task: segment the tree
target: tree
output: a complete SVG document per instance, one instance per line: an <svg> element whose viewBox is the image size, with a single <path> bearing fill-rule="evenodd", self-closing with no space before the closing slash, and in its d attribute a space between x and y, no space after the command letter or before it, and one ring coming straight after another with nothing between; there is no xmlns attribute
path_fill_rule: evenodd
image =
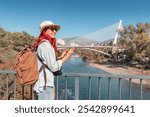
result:
<svg viewBox="0 0 150 117"><path fill-rule="evenodd" d="M125 51L127 55L131 57L132 59L132 61L136 61L143 64L143 63L145 64L149 63L150 59L149 57L150 53L150 23L144 23L146 24L138 23L137 23L135 28L133 25L128 25L128 26L124 28L124 32L119 33L121 34L120 41L120 45L125 48L126 51ZM146 58L148 57L148 59L144 59Z"/></svg>

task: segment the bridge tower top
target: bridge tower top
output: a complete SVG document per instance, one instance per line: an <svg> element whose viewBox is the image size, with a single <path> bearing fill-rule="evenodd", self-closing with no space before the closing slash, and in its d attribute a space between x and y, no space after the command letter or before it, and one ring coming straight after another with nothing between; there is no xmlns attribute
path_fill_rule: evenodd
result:
<svg viewBox="0 0 150 117"><path fill-rule="evenodd" d="M113 45L116 45L117 44L117 40L119 35L119 32L123 30L122 21L123 20L120 20L118 26L117 30L116 31L115 37L113 43Z"/></svg>

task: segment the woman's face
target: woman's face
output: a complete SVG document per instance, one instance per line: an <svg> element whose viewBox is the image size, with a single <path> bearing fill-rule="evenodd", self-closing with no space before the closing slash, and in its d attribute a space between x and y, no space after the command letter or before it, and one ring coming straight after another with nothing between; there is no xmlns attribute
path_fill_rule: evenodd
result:
<svg viewBox="0 0 150 117"><path fill-rule="evenodd" d="M47 34L52 38L55 38L56 36L57 30L58 29L54 27L51 27L47 28L48 29L44 32Z"/></svg>

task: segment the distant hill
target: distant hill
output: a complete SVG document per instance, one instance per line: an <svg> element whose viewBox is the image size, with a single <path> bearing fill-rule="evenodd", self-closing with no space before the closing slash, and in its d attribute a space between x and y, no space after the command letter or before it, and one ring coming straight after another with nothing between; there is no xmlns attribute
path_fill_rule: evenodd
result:
<svg viewBox="0 0 150 117"><path fill-rule="evenodd" d="M64 41L70 41L78 38L80 37L72 37L68 38L63 38Z"/></svg>
<svg viewBox="0 0 150 117"><path fill-rule="evenodd" d="M0 27L0 69L10 69L10 66L14 65L13 64L17 53L20 51L26 46L33 44L33 43L35 39L35 37L31 36L27 33L23 31L24 32L9 32Z"/></svg>

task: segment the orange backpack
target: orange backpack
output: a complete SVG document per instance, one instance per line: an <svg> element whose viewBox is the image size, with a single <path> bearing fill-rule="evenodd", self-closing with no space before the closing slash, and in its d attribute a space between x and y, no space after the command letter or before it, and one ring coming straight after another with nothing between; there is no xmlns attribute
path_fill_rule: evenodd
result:
<svg viewBox="0 0 150 117"><path fill-rule="evenodd" d="M16 72L16 76L19 83L19 84L24 85L30 85L35 83L38 79L39 74L43 69L44 71L44 77L46 76L45 73L46 75L45 71L46 65L43 64L39 71L38 70L37 57L36 50L37 46L36 48L29 47L27 47L19 53L18 54L16 58L16 62L14 68ZM46 78L44 78L45 80L45 84L46 82Z"/></svg>

